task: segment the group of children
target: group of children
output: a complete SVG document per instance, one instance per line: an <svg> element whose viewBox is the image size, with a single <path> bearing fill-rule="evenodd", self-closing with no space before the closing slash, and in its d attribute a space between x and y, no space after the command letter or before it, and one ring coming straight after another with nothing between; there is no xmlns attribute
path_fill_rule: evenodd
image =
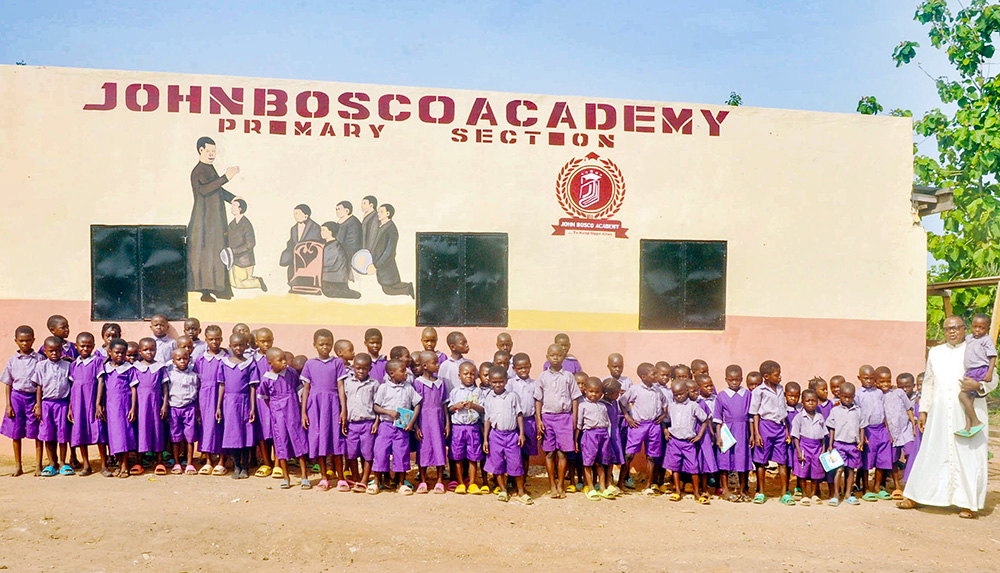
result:
<svg viewBox="0 0 1000 573"><path fill-rule="evenodd" d="M745 377L737 364L724 369L726 388L717 393L707 362L639 364L636 383L624 375L625 361L619 353L608 356L608 377L589 376L570 352L569 336L557 334L537 379L531 378L532 362L526 353L514 353L510 334L499 334L493 359L478 366L466 357L470 345L461 331L447 334L448 354L437 351L438 335L432 327L422 331L420 352L397 345L384 357L379 329L367 330L362 354L324 328L313 334L314 359L276 348L272 331L236 324L225 347L223 329L212 324L202 333L198 319L185 320L183 335L173 340L165 316L151 319L152 337L126 343L117 324L104 324L99 348L92 333L82 332L70 343L67 319L53 315L40 353L34 352L34 331L26 325L15 329L16 352L2 372L8 404L0 432L14 441L15 475L22 475L21 439L36 439L37 476L91 474L88 446L97 446L101 475L124 477L143 473L143 456L156 473L226 475L229 457L234 479L247 478L256 457L256 477L282 477L282 488L291 488L289 470L297 464L302 489L311 489L309 459L318 462L319 488L375 494L388 487L402 494L495 494L499 500L531 504L524 484L530 458L543 451L551 498L582 490L592 500L612 499L635 487L630 471L636 453L646 454L646 495L670 493L669 500L680 501L689 487L696 501L706 505L716 495L733 502L765 503L764 483L776 464L782 504L817 504L822 483L826 483L830 505L870 500L901 498L901 483L919 444L918 412L921 378L902 372L894 381L888 367L860 367L857 387L840 376L782 385L780 364L769 360ZM828 470L820 457L838 453L843 467ZM407 479L413 452L417 463L416 488ZM750 472L756 473L756 492L750 497ZM203 459L200 469L195 467L197 450Z"/></svg>

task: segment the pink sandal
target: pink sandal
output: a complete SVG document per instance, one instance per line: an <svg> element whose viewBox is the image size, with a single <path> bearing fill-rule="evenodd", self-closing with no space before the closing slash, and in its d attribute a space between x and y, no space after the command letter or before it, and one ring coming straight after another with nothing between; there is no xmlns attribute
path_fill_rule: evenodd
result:
<svg viewBox="0 0 1000 573"><path fill-rule="evenodd" d="M445 486L441 483L439 483L434 487L433 492L435 494L445 494L446 492Z"/></svg>
<svg viewBox="0 0 1000 573"><path fill-rule="evenodd" d="M420 482L417 487L416 492L418 494L426 494L429 492L427 484L423 482Z"/></svg>
<svg viewBox="0 0 1000 573"><path fill-rule="evenodd" d="M192 465L188 464L185 469L185 474L188 475L197 475L197 469Z"/></svg>
<svg viewBox="0 0 1000 573"><path fill-rule="evenodd" d="M319 482L318 487L320 489L324 491L328 491L330 488L330 483L328 480L324 479Z"/></svg>
<svg viewBox="0 0 1000 573"><path fill-rule="evenodd" d="M345 480L339 480L336 487L337 491L342 492L349 492L351 489L349 482Z"/></svg>
<svg viewBox="0 0 1000 573"><path fill-rule="evenodd" d="M448 485L448 491L450 491L454 492L458 486L459 485L457 481L450 481Z"/></svg>

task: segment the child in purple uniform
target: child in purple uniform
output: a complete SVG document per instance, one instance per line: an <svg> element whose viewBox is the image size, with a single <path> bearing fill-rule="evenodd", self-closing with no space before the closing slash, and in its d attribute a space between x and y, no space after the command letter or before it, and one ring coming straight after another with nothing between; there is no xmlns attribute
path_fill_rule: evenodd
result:
<svg viewBox="0 0 1000 573"><path fill-rule="evenodd" d="M470 361L463 356L469 352L469 344L467 339L461 332L453 331L447 335L446 341L450 351L450 355L441 365L439 371L439 377L443 382L447 391L450 393L454 388L461 386L459 379L459 368L460 364ZM455 475L453 469L451 475Z"/></svg>
<svg viewBox="0 0 1000 573"><path fill-rule="evenodd" d="M167 418L167 388L164 378L166 363L156 361L157 345L153 339L147 337L139 341L140 360L135 365L135 374L133 382L137 390L137 427L136 434L139 454L155 454L157 462L153 472L157 475L166 475L167 471L164 464L163 453L166 446L165 439L164 422ZM142 474L142 463L138 463L131 469L134 474Z"/></svg>
<svg viewBox="0 0 1000 573"><path fill-rule="evenodd" d="M643 493L647 495L654 495L653 483L656 458L663 455L663 436L660 425L663 420L666 406L662 393L654 382L654 366L647 362L638 365L637 372L641 384L634 385L627 390L622 400L623 406L623 415L629 428L625 451L626 466L630 466L635 454L644 451L647 461L647 486Z"/></svg>
<svg viewBox="0 0 1000 573"><path fill-rule="evenodd" d="M206 351L194 361L194 370L198 373L200 380L199 393L197 399L200 422L200 432L198 438L198 450L205 455L205 463L199 471L199 475L225 475L226 471L222 456L223 425L215 417L217 407L219 387L217 383L222 361L229 353L222 347L223 339L222 329L217 325L210 325L205 329ZM212 455L218 456L218 464L213 466Z"/></svg>
<svg viewBox="0 0 1000 573"><path fill-rule="evenodd" d="M255 472L255 477L270 477L274 471L271 453L273 445L273 427L270 410L262 396L258 393L256 401L256 419L254 425L254 430L257 452L260 457L261 464ZM270 366L264 354L273 346L274 340L273 332L267 327L256 330L253 339L256 340L257 350L253 356L249 357L255 367L258 380L269 370ZM283 470L279 470L274 477L279 478L285 478Z"/></svg>
<svg viewBox="0 0 1000 573"><path fill-rule="evenodd" d="M494 394L487 397L484 407L485 432L484 439L484 451L488 455L484 467L485 471L496 476L499 483L498 501L507 502L509 498L507 491L508 478L513 477L516 483L517 493L513 501L529 506L534 502L526 492L524 482L524 469L522 465L521 450L525 437L523 426L523 414L518 395L512 391L507 390L507 368L503 366L494 366L488 375Z"/></svg>
<svg viewBox="0 0 1000 573"><path fill-rule="evenodd" d="M623 356L618 353L613 353L608 356L607 368L610 376L602 381L606 384L612 380L616 381L621 391L619 395L615 397L616 401L622 398L624 392L628 390L635 383L628 377L623 375L625 365ZM617 428L611 428L618 433L617 438L619 444L618 449L623 453L627 442L627 435L628 425L622 416L619 416L620 424ZM630 480L629 476L630 468L622 462L615 462L620 464L618 484L615 488L620 490L625 487L626 480ZM621 404L619 404L619 413L621 409Z"/></svg>
<svg viewBox="0 0 1000 573"><path fill-rule="evenodd" d="M565 498L566 453L575 451L574 430L577 413L577 400L582 394L572 373L562 369L563 357L563 350L559 345L553 344L548 347L547 354L549 365L539 376L535 393L536 407L536 423L542 443L542 448L546 453L546 467L550 484L550 498Z"/></svg>
<svg viewBox="0 0 1000 573"><path fill-rule="evenodd" d="M603 403L604 388L600 379L596 377L589 377L584 386L585 399L579 402L578 409L575 440L578 444L577 449L581 455L584 472L586 497L591 500L614 499L615 495L609 488L609 471L608 462L611 456L610 443L612 438L611 423L607 409Z"/></svg>
<svg viewBox="0 0 1000 573"><path fill-rule="evenodd" d="M904 482L908 479L910 469L916 454L920 447L921 435L917 421L919 414L919 395L915 390L916 382L914 376L907 372L897 376L896 384L898 389L903 391L908 400L910 419L912 426L913 439L901 448L899 463L904 465L903 473L902 477Z"/></svg>
<svg viewBox="0 0 1000 573"><path fill-rule="evenodd" d="M989 315L978 313L973 316L971 323L971 332L966 337L966 345L964 365L966 371L964 376L979 382L992 380L997 360L997 351L994 340L988 335L991 321ZM976 391L968 392L962 391L959 395L959 400L965 415L965 427L954 434L962 437L970 437L980 432L985 426L979 419L975 411L974 402L979 396Z"/></svg>
<svg viewBox="0 0 1000 573"><path fill-rule="evenodd" d="M530 357L525 353L517 353L512 360L512 367L515 374L508 380L507 387L518 395L519 403L523 417L523 425L525 440L521 447L523 471L528 474L530 456L538 455L538 445L534 395L537 384L535 380L530 378L531 362Z"/></svg>
<svg viewBox="0 0 1000 573"><path fill-rule="evenodd" d="M892 450L892 462L891 475L893 479L894 488L889 497L896 500L902 500L901 466L899 459L903 448L914 440L912 406L904 391L893 387L891 377L887 378L879 376L877 382L878 389L883 392L883 398L885 417L885 425L889 433Z"/></svg>
<svg viewBox="0 0 1000 573"><path fill-rule="evenodd" d="M749 412L752 417L752 425L755 442L753 457L757 475L757 491L752 501L758 504L765 503L764 487L767 464L772 461L778 464L782 495L780 502L786 505L794 505L795 501L788 489L789 484L788 469L788 447L787 409L781 382L781 369L777 362L768 360L762 363L759 371L764 383L753 390Z"/></svg>
<svg viewBox="0 0 1000 573"><path fill-rule="evenodd" d="M62 349L60 359L68 361L75 360L78 356L78 351L73 343L69 340L70 330L68 321L63 315L53 315L48 318L46 325L51 335L59 338Z"/></svg>
<svg viewBox="0 0 1000 573"><path fill-rule="evenodd" d="M108 323L102 324L101 332L102 346L96 349L94 354L100 356L106 360L108 356L108 349L111 341L118 338L121 338L121 327L118 323Z"/></svg>
<svg viewBox="0 0 1000 573"><path fill-rule="evenodd" d="M68 418L70 389L71 385L69 375L70 363L63 359L63 340L51 335L44 341L43 350L46 358L38 362L34 371L34 380L40 391L40 420L37 438L44 443L49 463L41 474L44 478L58 474L65 475L74 475L74 470L66 462L70 431ZM58 443L58 458L56 453Z"/></svg>
<svg viewBox="0 0 1000 573"><path fill-rule="evenodd" d="M787 416L787 425L790 431L795 418L802 410L802 406L799 402L801 394L801 386L796 382L792 381L785 385L784 393L785 397ZM788 453L787 457L789 470L791 474L789 478L790 482L789 488L793 490L792 496L794 500L799 501L803 496L803 491L801 485L796 478L795 488L791 487L791 480L797 476L791 471L797 459L797 451L793 440L789 433Z"/></svg>
<svg viewBox="0 0 1000 573"><path fill-rule="evenodd" d="M192 342L193 346L190 363L193 364L207 349L207 343L199 338L202 331L200 321L196 318L190 317L185 320L183 327L184 334L189 337Z"/></svg>
<svg viewBox="0 0 1000 573"><path fill-rule="evenodd" d="M707 372L707 363L704 367L705 373L696 375L695 381L699 391L696 401L700 405L707 415L709 420L702 438L697 444L698 451L699 471L704 481L703 487L709 494L718 493L718 490L712 490L709 484L709 479L718 484L721 479L718 466L714 427L711 421L714 415L716 396L714 382Z"/></svg>
<svg viewBox="0 0 1000 573"><path fill-rule="evenodd" d="M104 373L104 361L102 357L93 353L96 341L90 332L81 332L76 338L76 347L79 353L78 358L71 363L70 374L71 382L69 419L71 423L70 440L70 447L80 449L82 464L81 476L89 475L93 472L89 460L89 445L97 445L101 462L101 474L105 477L113 476L106 464L106 448L107 440L106 427L96 416L96 404L98 379Z"/></svg>
<svg viewBox="0 0 1000 573"><path fill-rule="evenodd" d="M154 358L154 362L167 363L172 360L172 352L176 347L176 340L168 336L169 323L166 317L162 314L155 314L150 321L150 329L153 333L156 347Z"/></svg>
<svg viewBox="0 0 1000 573"><path fill-rule="evenodd" d="M561 369L573 374L583 371L581 364L576 358L569 354L571 344L569 336L563 332L554 336L554 345L560 349L562 357ZM549 369L551 361L547 360L543 365L543 371Z"/></svg>
<svg viewBox="0 0 1000 573"><path fill-rule="evenodd" d="M365 331L364 339L364 343L369 354L372 358L372 366L370 376L374 378L378 384L382 384L385 380L387 364L388 359L385 355L381 355L380 351L383 344L383 336L379 329L375 328L371 328Z"/></svg>
<svg viewBox="0 0 1000 573"><path fill-rule="evenodd" d="M838 469L833 494L827 505L839 506L841 496L848 496L845 501L853 506L860 503L850 490L854 481L856 471L862 464L861 453L865 448L865 428L867 423L861 408L855 404L855 386L845 380L839 388L840 404L834 407L826 421L826 425L829 430L829 444L826 451L837 450L844 462L843 468Z"/></svg>
<svg viewBox="0 0 1000 573"><path fill-rule="evenodd" d="M859 384L855 386L855 403L861 410L866 426L872 426L873 419L878 419L878 424L882 425L882 395L876 387L876 376L874 367L866 364L859 368L858 378ZM870 471L875 468L875 459L867 440L872 437L866 431L866 447L861 450L861 465L857 473L855 487L864 493L868 493L868 479ZM877 440L885 436L878 436Z"/></svg>
<svg viewBox="0 0 1000 573"><path fill-rule="evenodd" d="M376 475L376 481L382 484L382 474L390 471L390 456L392 470L395 474L395 485L399 494L412 495L412 489L403 483L406 472L410 470L410 454L409 435L419 417L422 398L406 380L407 374L405 365L400 360L392 359L387 362L385 368L389 380L379 386L374 396L374 412L380 415L380 423L378 427L374 447L374 457L372 468ZM400 416L400 409L412 410L413 416L403 428L394 425Z"/></svg>
<svg viewBox="0 0 1000 573"><path fill-rule="evenodd" d="M867 462L867 468L875 470L872 490L868 491L867 479L862 481L863 500L871 502L891 499L891 494L885 490L886 481L894 466L895 459L891 435L886 424L884 394L880 386L892 387L892 375L889 367L881 366L875 370L875 388L871 391L863 389L862 394L866 395L867 403L871 408L867 414L865 438L865 449L863 457Z"/></svg>
<svg viewBox="0 0 1000 573"><path fill-rule="evenodd" d="M104 375L98 378L98 387L96 403L96 414L99 420L106 421L107 427L109 454L119 457L119 466L114 475L120 478L128 478L131 474L129 467L130 458L137 458L135 430L133 424L136 418L136 407L137 393L134 382L135 368L126 359L128 343L122 339L113 339L108 348L108 360L105 366Z"/></svg>
<svg viewBox="0 0 1000 573"><path fill-rule="evenodd" d="M351 464L352 476L361 478L353 484L352 491L360 493L378 494L378 486L374 483L368 484L374 452L374 436L378 430L379 421L374 411L374 396L378 385L369 375L372 360L367 353L359 353L353 357L353 363L344 380L345 399L344 403L345 419L341 425L341 432L345 437L345 457ZM361 457L361 465L356 461Z"/></svg>
<svg viewBox="0 0 1000 573"><path fill-rule="evenodd" d="M433 352L438 360L439 364L443 363L447 358L446 354L437 350L436 348L438 341L438 333L434 327L425 327L421 334L421 345L424 351L428 351Z"/></svg>
<svg viewBox="0 0 1000 573"><path fill-rule="evenodd" d="M14 340L19 350L7 362L0 376L0 380L5 386L7 406L0 430L0 434L12 439L15 464L14 477L23 475L22 454L22 439L27 438L35 441L37 467L34 473L36 477L42 474L42 443L38 438L38 417L36 413L36 406L40 401L37 385L34 380L34 371L41 357L33 350L34 332L30 326L22 325L15 330Z"/></svg>
<svg viewBox="0 0 1000 573"><path fill-rule="evenodd" d="M608 412L609 422L609 448L608 457L606 461L609 483L607 490L616 497L622 493L627 475L624 452L624 444L619 438L620 434L619 429L623 423L623 419L620 399L622 395L620 382L612 377L607 379L602 383L603 389L603 404ZM611 473L615 465L619 465L619 476L617 486L613 481Z"/></svg>
<svg viewBox="0 0 1000 573"><path fill-rule="evenodd" d="M223 359L217 381L219 392L215 418L223 423L223 433L222 446L224 450L229 450L234 459L234 468L233 479L247 479L251 452L255 442L254 425L256 418L256 388L259 383L257 371L252 361L244 356L249 343L247 337L241 333L236 333L230 336L230 355Z"/></svg>
<svg viewBox="0 0 1000 573"><path fill-rule="evenodd" d="M700 470L698 464L697 443L703 438L707 425L708 415L698 403L690 399L690 392L685 381L674 380L671 387L673 399L666 407L666 417L669 422L669 430L663 430L666 441L663 458L663 467L673 473L674 492L670 496L670 501L680 501L682 494L681 472L691 475L694 494L700 504L709 505L710 501L708 494L701 492Z"/></svg>
<svg viewBox="0 0 1000 573"><path fill-rule="evenodd" d="M273 441L277 463L280 467L283 478L281 489L291 489L287 462L294 457L299 461L301 489L308 490L312 487L307 475L306 455L308 451L308 442L302 418L302 408L298 393L300 384L298 372L288 367L284 351L272 346L264 354L271 368L261 376L259 395L263 397L271 413Z"/></svg>
<svg viewBox="0 0 1000 573"><path fill-rule="evenodd" d="M818 410L818 397L814 391L807 389L802 394L802 410L794 418L791 423L790 433L792 437L795 451L793 470L794 475L805 483L804 496L801 501L802 505L807 506L821 503L818 494L818 481L826 478L826 473L820 461L820 455L824 451L827 434L824 417Z"/></svg>
<svg viewBox="0 0 1000 573"><path fill-rule="evenodd" d="M170 473L177 475L184 473L188 475L197 475L197 470L193 464L195 445L198 436L197 421L198 405L197 401L199 392L200 378L193 365L189 349L178 346L172 353L172 362L165 367L164 382L166 389L170 439L172 444L174 463ZM183 444L185 448L186 468L180 465Z"/></svg>
<svg viewBox="0 0 1000 573"><path fill-rule="evenodd" d="M434 466L437 470L436 483L433 488L434 494L444 494L446 490L444 482L444 468L447 462L446 439L451 433L450 417L446 410L449 397L443 383L437 376L440 365L439 358L433 351L423 351L414 355L413 359L421 364L423 374L414 381L414 389L421 397L421 412L417 434L418 445L417 458L420 475L420 482L415 493L422 494L428 493L427 468Z"/></svg>
<svg viewBox="0 0 1000 573"><path fill-rule="evenodd" d="M333 333L327 329L318 329L313 336L313 345L317 352L317 358L309 359L303 368L301 379L303 384L302 403L306 406L301 415L301 423L307 430L309 457L318 461L322 478L317 487L325 491L329 489L328 470L332 469L337 479L337 491L348 492L351 486L344 476L343 457L346 450L346 436L341 430L345 425L346 414L342 405L346 403L346 394L343 381L348 375L344 362L340 357L331 357L334 341ZM327 456L332 456L333 467L328 469Z"/></svg>
<svg viewBox="0 0 1000 573"><path fill-rule="evenodd" d="M739 488L738 493L730 492L728 476L722 476L722 497L731 502L750 501L748 486L748 476L751 468L749 410L751 398L750 391L742 387L743 377L742 368L734 364L728 366L725 371L727 387L716 398L713 420L715 424L719 451L717 459L719 468L722 472L737 472ZM736 441L728 450L723 451L723 425Z"/></svg>
<svg viewBox="0 0 1000 573"><path fill-rule="evenodd" d="M479 400L478 389L475 385L477 376L475 364L463 361L458 367L458 377L460 385L452 389L449 394L448 407L451 418L451 430L449 456L455 464L455 473L458 483L455 494L476 494L483 493L476 482L477 462L483 460L482 439L479 421L485 410ZM464 466L468 466L469 479L465 480Z"/></svg>

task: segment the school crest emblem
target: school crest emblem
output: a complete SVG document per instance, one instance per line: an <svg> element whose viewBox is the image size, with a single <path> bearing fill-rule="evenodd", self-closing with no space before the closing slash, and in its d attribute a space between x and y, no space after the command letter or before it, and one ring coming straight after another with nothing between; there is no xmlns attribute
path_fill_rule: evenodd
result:
<svg viewBox="0 0 1000 573"><path fill-rule="evenodd" d="M620 210L625 198L625 182L621 171L614 162L591 151L586 157L572 159L564 165L557 176L556 185L556 197L559 204L569 217L560 219L558 224L553 225L553 235L578 234L612 234L618 238L626 238L627 229L618 221L609 219Z"/></svg>

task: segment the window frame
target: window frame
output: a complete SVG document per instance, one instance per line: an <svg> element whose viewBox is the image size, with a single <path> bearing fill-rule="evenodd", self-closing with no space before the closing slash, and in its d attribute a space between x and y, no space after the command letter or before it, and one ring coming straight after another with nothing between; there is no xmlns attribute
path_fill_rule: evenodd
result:
<svg viewBox="0 0 1000 573"><path fill-rule="evenodd" d="M725 331L728 313L728 240L702 239L639 239L639 269L638 330L643 331L699 331L720 332ZM644 311L645 305L643 304L645 292L649 287L644 286L647 269L644 254L644 246L654 244L677 244L685 249L679 257L683 266L680 272L682 289L680 309L682 315L676 319L680 326L663 326L664 317L647 317ZM689 327L688 306L691 299L687 294L688 287L691 282L691 273L688 268L689 258L686 247L690 245L721 245L722 272L721 314L717 320L718 326L709 326L702 322Z"/></svg>
<svg viewBox="0 0 1000 573"><path fill-rule="evenodd" d="M415 239L415 283L416 289L414 319L415 326L451 327L508 327L509 317L510 278L509 274L510 252L509 234L502 232L417 232ZM422 276L420 261L421 240L426 237L457 237L459 241L459 252L462 290L458 293L461 302L460 319L453 323L426 320L421 311L424 289L420 288ZM503 267L503 281L504 299L501 310L502 319L498 321L479 321L470 319L468 309L468 278L470 274L466 258L468 252L465 241L470 237L503 239L502 250L504 254Z"/></svg>

